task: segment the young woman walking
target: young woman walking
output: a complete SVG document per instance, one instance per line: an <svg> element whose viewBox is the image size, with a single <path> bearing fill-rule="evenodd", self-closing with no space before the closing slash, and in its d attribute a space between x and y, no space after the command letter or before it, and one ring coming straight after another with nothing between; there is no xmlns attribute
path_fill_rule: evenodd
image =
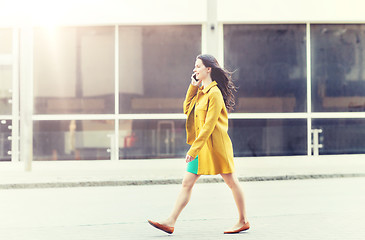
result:
<svg viewBox="0 0 365 240"><path fill-rule="evenodd" d="M187 132L187 143L191 145L186 157L187 167L187 171L182 183L182 189L178 196L174 207L169 217L165 220L157 222L147 220L151 225L170 234L173 233L175 224L179 215L190 199L193 186L201 175L215 175L220 174L232 192L238 211L238 222L230 229L223 232L226 234L238 233L249 229L250 225L247 219L245 208L244 197L237 177L234 172L233 150L231 141L227 132L228 128L228 116L227 111L233 111L235 87L231 79L231 73L223 69L212 55L205 54L197 56L189 88L184 103L184 113L187 114L186 128Z"/></svg>

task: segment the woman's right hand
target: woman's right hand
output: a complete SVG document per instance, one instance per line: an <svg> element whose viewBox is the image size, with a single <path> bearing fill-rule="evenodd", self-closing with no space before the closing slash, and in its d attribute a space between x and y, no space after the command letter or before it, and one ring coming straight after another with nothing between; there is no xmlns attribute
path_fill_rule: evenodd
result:
<svg viewBox="0 0 365 240"><path fill-rule="evenodd" d="M202 81L202 80L197 79L199 80L198 81L194 79L194 77L195 73L194 72L191 76L191 84L194 86L200 86L200 85Z"/></svg>

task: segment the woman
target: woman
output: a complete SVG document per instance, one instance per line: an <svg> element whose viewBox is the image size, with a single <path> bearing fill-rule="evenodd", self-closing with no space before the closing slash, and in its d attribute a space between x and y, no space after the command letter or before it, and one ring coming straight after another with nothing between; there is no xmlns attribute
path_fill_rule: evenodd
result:
<svg viewBox="0 0 365 240"><path fill-rule="evenodd" d="M213 175L220 174L228 186L232 191L235 202L237 206L239 217L238 222L230 229L224 232L225 234L232 233L238 233L249 229L250 225L247 220L244 201L244 197L237 178L234 172L233 151L232 144L227 132L228 128L228 119L227 108L230 112L233 109L234 101L233 91L236 91L231 79L231 73L220 67L216 59L212 55L205 54L197 56L190 85L184 103L184 112L187 116L186 126L187 132L187 143L191 145L186 157L187 167L187 171L182 183L182 188L171 214L166 220L158 222L147 220L151 225L170 234L174 232L174 226L178 217L183 209L189 201L193 186L201 175Z"/></svg>

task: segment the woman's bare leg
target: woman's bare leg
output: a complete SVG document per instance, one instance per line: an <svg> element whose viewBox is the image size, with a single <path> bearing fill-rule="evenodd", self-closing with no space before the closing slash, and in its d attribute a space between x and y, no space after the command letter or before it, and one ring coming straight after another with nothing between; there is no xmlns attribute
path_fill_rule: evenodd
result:
<svg viewBox="0 0 365 240"><path fill-rule="evenodd" d="M172 227L175 225L177 219L181 212L190 200L192 189L194 185L200 176L189 172L188 171L184 177L182 184L182 188L178 196L174 207L169 217L164 221L158 222L161 224L166 225Z"/></svg>
<svg viewBox="0 0 365 240"><path fill-rule="evenodd" d="M234 173L229 173L231 174L221 174L221 175L225 182L232 191L235 202L238 210L239 218L238 222L237 223L232 229L233 230L241 228L248 220L247 218L245 206L244 195L239 183L238 179Z"/></svg>

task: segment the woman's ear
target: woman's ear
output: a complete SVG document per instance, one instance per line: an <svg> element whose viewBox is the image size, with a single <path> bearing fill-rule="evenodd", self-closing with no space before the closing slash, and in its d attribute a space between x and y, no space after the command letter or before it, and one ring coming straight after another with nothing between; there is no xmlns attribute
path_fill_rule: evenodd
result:
<svg viewBox="0 0 365 240"><path fill-rule="evenodd" d="M207 68L208 73L210 73L212 68L210 67Z"/></svg>

